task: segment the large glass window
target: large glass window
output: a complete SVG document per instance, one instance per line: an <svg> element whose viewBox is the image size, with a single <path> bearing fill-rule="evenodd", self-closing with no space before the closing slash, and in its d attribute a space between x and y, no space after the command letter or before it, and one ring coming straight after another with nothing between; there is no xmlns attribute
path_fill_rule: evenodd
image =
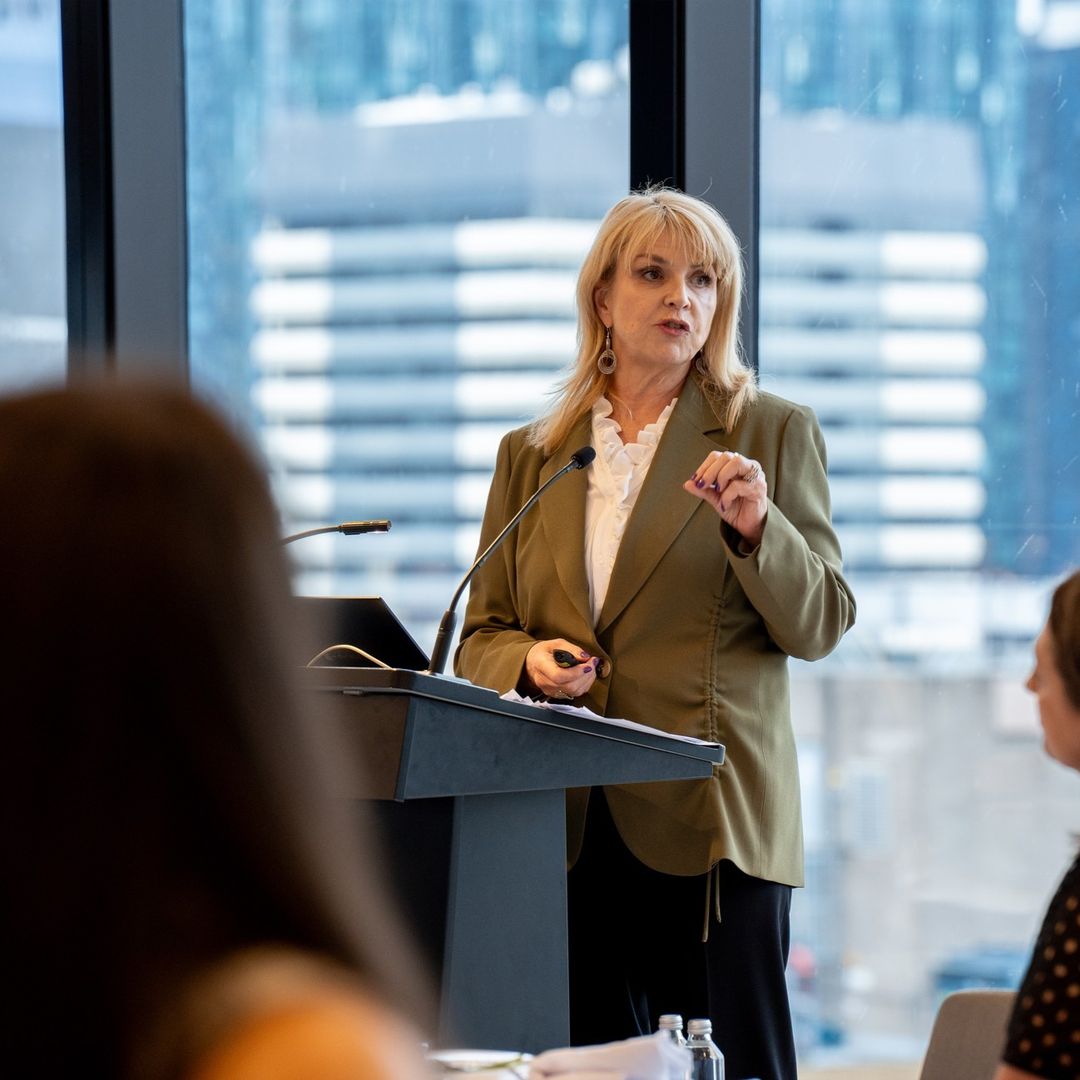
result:
<svg viewBox="0 0 1080 1080"><path fill-rule="evenodd" d="M1069 860L1078 815L1075 781L1043 755L1033 704L1020 689L1053 581L1080 560L1080 348L1080 184L1074 164L1080 115L1080 23L1075 4L1008 0L762 0L760 367L764 384L816 408L826 430L836 520L859 605L859 623L833 659L796 669L795 710L803 769L808 863L807 889L796 897L792 982L805 1062L918 1059L941 994L968 985L1015 986L1049 893Z"/></svg>
<svg viewBox="0 0 1080 1080"><path fill-rule="evenodd" d="M394 527L386 536L316 538L295 546L302 592L385 596L426 649L459 576L472 557L499 435L539 410L558 370L573 357L573 286L577 268L602 211L626 190L628 173L627 1L619 0L324 0L318 3L187 0L185 18L190 236L190 330L193 376L198 387L223 399L257 434L269 456L288 531L357 518L389 517Z"/></svg>
<svg viewBox="0 0 1080 1080"><path fill-rule="evenodd" d="M64 172L60 54L59 0L8 0L0 5L0 394L29 384L62 377L66 368L66 328Z"/></svg>

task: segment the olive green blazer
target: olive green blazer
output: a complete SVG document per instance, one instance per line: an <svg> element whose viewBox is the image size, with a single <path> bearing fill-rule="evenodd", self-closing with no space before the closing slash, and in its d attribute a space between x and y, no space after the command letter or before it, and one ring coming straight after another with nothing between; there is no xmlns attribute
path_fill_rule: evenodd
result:
<svg viewBox="0 0 1080 1080"><path fill-rule="evenodd" d="M668 421L622 540L599 621L593 627L584 554L585 470L571 473L555 483L474 579L455 664L457 673L502 693L522 683L525 654L537 640L564 637L609 662L583 703L596 712L726 744L726 762L709 779L611 786L605 790L618 831L634 855L656 870L679 875L701 874L726 857L751 876L793 885L802 885L802 838L798 768L789 707L788 656L811 660L828 655L854 621L855 603L841 572L841 551L831 523L823 439L812 411L762 391L733 431L726 432L691 375ZM709 506L681 488L711 450L733 450L759 461L767 478L770 503L761 544L747 555L738 554L738 538ZM481 551L533 492L591 438L591 416L586 415L551 457L527 443L525 428L510 432L501 442L481 534ZM579 853L588 791L568 792L568 858L572 864Z"/></svg>

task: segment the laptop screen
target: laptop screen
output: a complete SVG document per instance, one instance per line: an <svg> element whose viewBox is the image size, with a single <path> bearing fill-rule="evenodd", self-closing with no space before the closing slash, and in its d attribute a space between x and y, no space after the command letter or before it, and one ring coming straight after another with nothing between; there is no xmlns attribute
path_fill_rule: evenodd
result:
<svg viewBox="0 0 1080 1080"><path fill-rule="evenodd" d="M420 671L427 669L430 661L382 597L373 596L353 597L332 597L298 596L296 600L316 635L315 640L320 648L331 650L314 662L318 665L362 667L381 666L349 649L332 649L337 645L350 645L363 650L372 658L389 667ZM311 662L312 656L302 658L303 663Z"/></svg>

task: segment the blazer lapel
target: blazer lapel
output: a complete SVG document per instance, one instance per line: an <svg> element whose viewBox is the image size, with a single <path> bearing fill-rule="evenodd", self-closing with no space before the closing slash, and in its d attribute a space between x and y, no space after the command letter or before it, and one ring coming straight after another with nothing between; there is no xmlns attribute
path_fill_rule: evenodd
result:
<svg viewBox="0 0 1080 1080"><path fill-rule="evenodd" d="M713 512L708 506L683 490L682 485L710 452L727 448L707 433L723 432L722 426L702 395L695 378L691 376L685 384L659 443L620 545L605 601L596 628L597 635L611 625L642 586L695 512Z"/></svg>
<svg viewBox="0 0 1080 1080"><path fill-rule="evenodd" d="M555 565L562 588L587 625L591 627L592 619L589 589L584 556L585 510L588 478L586 468L574 471L560 479L540 498L538 507L548 548ZM568 462L571 454L583 446L591 443L591 413L586 413L570 433L562 446L545 462L540 471L540 482L544 483Z"/></svg>

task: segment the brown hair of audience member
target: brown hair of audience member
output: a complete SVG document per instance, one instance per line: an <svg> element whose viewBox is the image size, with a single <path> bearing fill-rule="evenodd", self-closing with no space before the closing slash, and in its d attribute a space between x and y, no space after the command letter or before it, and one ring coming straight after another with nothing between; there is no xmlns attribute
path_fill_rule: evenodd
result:
<svg viewBox="0 0 1080 1080"><path fill-rule="evenodd" d="M6 720L0 782L4 827L5 981L14 994L3 1019L17 1059L34 1064L33 1075L124 1076L138 1072L131 1057L185 984L231 953L264 942L296 946L356 970L373 993L416 1017L425 999L412 954L390 911L363 834L356 836L356 806L332 797L342 765L310 696L302 696L291 674L297 653L286 558L263 468L217 416L182 389L114 381L35 393L0 401L0 630L0 712Z"/></svg>
<svg viewBox="0 0 1080 1080"><path fill-rule="evenodd" d="M1076 571L1059 585L1053 593L1048 623L1053 644L1054 660L1069 700L1076 709L1080 710L1080 571Z"/></svg>

